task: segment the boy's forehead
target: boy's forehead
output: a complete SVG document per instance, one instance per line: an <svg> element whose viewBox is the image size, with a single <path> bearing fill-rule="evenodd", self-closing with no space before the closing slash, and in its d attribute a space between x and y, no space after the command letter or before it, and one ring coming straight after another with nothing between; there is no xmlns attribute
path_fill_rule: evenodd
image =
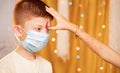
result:
<svg viewBox="0 0 120 73"><path fill-rule="evenodd" d="M37 25L43 25L47 22L50 22L50 19L41 17L35 17L30 20L26 21L25 25L26 24L28 24L31 25L29 24L34 25L32 24Z"/></svg>

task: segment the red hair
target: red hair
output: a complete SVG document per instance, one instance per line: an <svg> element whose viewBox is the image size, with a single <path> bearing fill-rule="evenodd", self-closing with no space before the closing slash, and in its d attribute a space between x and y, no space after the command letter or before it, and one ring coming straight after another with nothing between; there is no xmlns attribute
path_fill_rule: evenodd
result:
<svg viewBox="0 0 120 73"><path fill-rule="evenodd" d="M43 2L40 0L23 0L19 2L18 2L15 7L14 12L14 16L15 24L18 25L24 24L27 20L29 20L33 17L41 17L53 19L53 16L46 11L45 6L49 6L47 5Z"/></svg>

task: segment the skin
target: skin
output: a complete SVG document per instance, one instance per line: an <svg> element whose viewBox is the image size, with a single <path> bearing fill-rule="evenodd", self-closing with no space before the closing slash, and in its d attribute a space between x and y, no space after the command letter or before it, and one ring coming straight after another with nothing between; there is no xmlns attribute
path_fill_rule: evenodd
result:
<svg viewBox="0 0 120 73"><path fill-rule="evenodd" d="M57 25L53 27L49 27L50 30L68 30L76 34L79 38L80 39L94 52L103 59L108 62L118 67L120 67L120 54L119 54L111 49L111 48L107 46L99 41L92 37L88 34L83 31L75 25L76 24L71 23L60 14L57 12L52 8L50 8L46 7L46 11L52 15L53 15L57 22Z"/></svg>
<svg viewBox="0 0 120 73"><path fill-rule="evenodd" d="M49 33L48 29L46 28L49 24L50 26L50 19L49 18L37 17L33 17L32 19L25 22L26 23L21 26L22 25L14 25L14 32L15 32L17 36L20 40L21 41L25 40L26 36L27 36L27 32L30 30L33 30L37 32L46 33L46 34ZM24 48L19 44L18 43L17 49L15 51L20 55L28 60L32 61L36 59L36 57L35 53L31 53Z"/></svg>

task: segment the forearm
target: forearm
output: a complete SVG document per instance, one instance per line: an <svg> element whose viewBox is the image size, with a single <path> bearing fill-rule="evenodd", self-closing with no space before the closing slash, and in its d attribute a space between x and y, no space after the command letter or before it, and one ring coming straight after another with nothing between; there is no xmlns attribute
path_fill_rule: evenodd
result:
<svg viewBox="0 0 120 73"><path fill-rule="evenodd" d="M119 54L115 52L111 49L99 41L89 35L81 30L82 29L77 29L76 31L77 26L73 24L69 23L70 27L69 25L69 30L76 34L86 45L98 55L105 60L115 65L120 67L120 55Z"/></svg>

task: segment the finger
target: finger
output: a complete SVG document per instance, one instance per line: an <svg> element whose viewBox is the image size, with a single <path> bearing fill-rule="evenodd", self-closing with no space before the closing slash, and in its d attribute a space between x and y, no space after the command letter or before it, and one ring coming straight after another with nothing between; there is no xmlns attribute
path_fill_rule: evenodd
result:
<svg viewBox="0 0 120 73"><path fill-rule="evenodd" d="M53 8L48 8L46 5L46 11L51 14L54 15L55 12Z"/></svg>
<svg viewBox="0 0 120 73"><path fill-rule="evenodd" d="M46 5L46 11L52 15L56 18L59 14L58 15L57 11L52 8L48 8Z"/></svg>
<svg viewBox="0 0 120 73"><path fill-rule="evenodd" d="M55 27L48 27L49 30L57 30L57 28Z"/></svg>

